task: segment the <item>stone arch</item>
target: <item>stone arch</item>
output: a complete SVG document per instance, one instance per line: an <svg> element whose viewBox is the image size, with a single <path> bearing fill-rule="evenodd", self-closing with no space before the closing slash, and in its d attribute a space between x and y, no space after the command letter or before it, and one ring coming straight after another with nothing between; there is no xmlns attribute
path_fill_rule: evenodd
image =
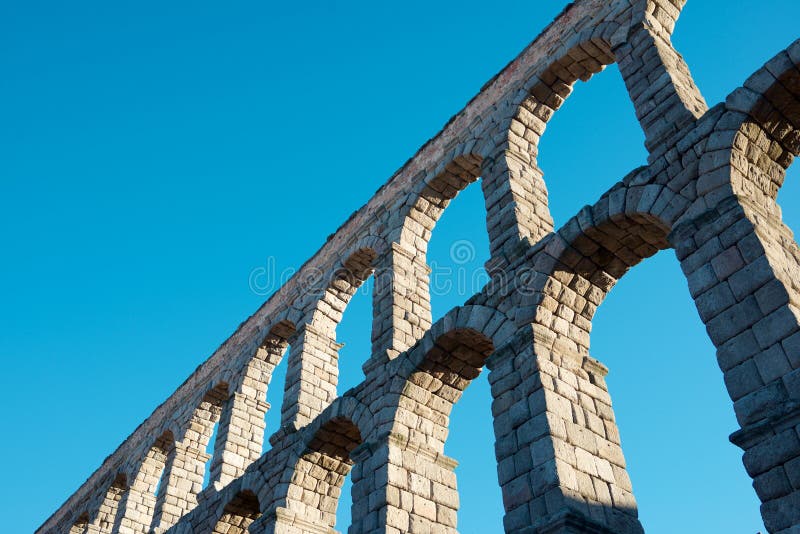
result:
<svg viewBox="0 0 800 534"><path fill-rule="evenodd" d="M507 344L515 331L513 321L493 308L479 305L470 305L454 309L434 324L428 333L406 354L392 363L391 378L386 390L372 410L380 415L368 442L353 454L361 471L354 475L354 499L353 530L366 529L377 521L401 532L418 529L422 531L455 532L456 514L458 499L454 469L457 463L443 454L451 409L466 387L479 373L487 358L497 346Z"/></svg>
<svg viewBox="0 0 800 534"><path fill-rule="evenodd" d="M435 338L433 345L424 355L420 354L411 361L417 360L414 370L408 377L401 376L393 380L391 391L399 398L393 431L428 444L439 452L443 450L448 431L449 419L452 408L459 399L466 388L480 373L486 360L494 351L492 340L477 330L470 328L455 328ZM406 426L411 421L415 422L415 426Z"/></svg>
<svg viewBox="0 0 800 534"><path fill-rule="evenodd" d="M281 459L282 465L270 483L277 491L269 493L270 504L261 521L265 522L267 530L271 528L282 532L288 527L291 532L314 533L331 529L334 525L342 487L347 476L351 474L353 485L354 507L356 494L362 494L362 463L370 454L359 453L365 446L363 442L373 430L374 417L368 406L357 400L357 395L350 393L338 398L307 426L287 439L295 439L294 444L288 448L289 453ZM267 502L264 494L261 502Z"/></svg>
<svg viewBox="0 0 800 534"><path fill-rule="evenodd" d="M292 517L294 521L311 524L324 528L334 528L336 521L336 511L342 486L355 462L349 455L362 443L362 436L358 426L345 416L336 416L319 425L309 441L304 446L304 450L293 467L284 509L278 511L278 521L283 516Z"/></svg>
<svg viewBox="0 0 800 534"><path fill-rule="evenodd" d="M696 194L691 211L678 221L674 240L701 317L707 323L712 340L720 351L728 340L728 333L708 323L733 302L744 303L749 295L768 282L773 285L776 302L788 303L799 290L800 253L791 230L783 223L777 196L785 178L785 172L800 152L800 39L776 55L727 98L723 116L718 122L701 159ZM756 273L750 287L742 287L738 280L745 275ZM727 295L724 299L699 298L710 290ZM743 353L738 358L740 362L748 356ZM723 371L728 365L722 362Z"/></svg>
<svg viewBox="0 0 800 534"><path fill-rule="evenodd" d="M413 345L430 329L432 322L430 294L430 268L427 262L427 249L434 228L449 203L463 190L480 177L483 158L470 150L475 145L475 141L468 141L450 151L439 166L427 174L421 173L416 180L419 185L407 196L399 201L391 208L397 214L392 217L393 225L388 234L387 240L391 242L391 252L380 262L376 284L380 284L380 291L375 292L382 297L376 305L379 312L375 317L375 325L381 324L381 332L377 333L372 351L377 358L376 363L384 364ZM387 289L391 282L391 299Z"/></svg>
<svg viewBox="0 0 800 534"><path fill-rule="evenodd" d="M225 485L242 474L249 465L261 456L264 444L266 427L265 418L267 411L271 408L266 399L269 386L275 369L284 356L287 347L296 334L295 324L287 319L280 319L270 326L262 340L233 382L230 396L224 404L220 418L217 442L214 449L219 451L212 460L210 480L214 483Z"/></svg>
<svg viewBox="0 0 800 534"><path fill-rule="evenodd" d="M167 459L174 453L176 446L175 434L170 430L165 430L159 437L155 439L136 469L136 474L133 481L120 502L121 513L118 513L117 520L113 531L124 529L131 532L140 533L148 532L156 512L157 501L156 492L162 494L163 486L167 483L165 470Z"/></svg>
<svg viewBox="0 0 800 534"><path fill-rule="evenodd" d="M421 440L439 452L443 451L450 411L470 382L478 376L487 358L494 352L495 348L508 342L515 329L513 321L492 307L479 305L466 305L452 310L436 323L425 336L398 364L398 369L389 386L388 404L399 412L397 416L381 430L404 435ZM436 427L432 428L420 418L414 427L402 423L415 418L406 419L400 412L418 413L416 409L434 417Z"/></svg>
<svg viewBox="0 0 800 534"><path fill-rule="evenodd" d="M120 504L128 488L128 476L121 472L116 475L106 491L102 502L92 523L101 532L111 532L121 510Z"/></svg>
<svg viewBox="0 0 800 534"><path fill-rule="evenodd" d="M717 358L741 428L731 436L731 441L744 450L743 462L762 503L761 513L768 531L779 531L800 524L800 490L783 482L800 477L800 444L795 434L786 431L788 422L800 416L800 303L800 251L791 231L784 225L776 198L787 169L800 150L800 41L796 41L753 75L726 99L725 110L709 139L701 158L694 205L677 223L671 237L699 313L716 348ZM782 455L762 455L762 451L782 450Z"/></svg>
<svg viewBox="0 0 800 534"><path fill-rule="evenodd" d="M403 473L393 481L402 487L403 477L413 484L405 488L409 493L400 492L400 499L413 498L414 506L408 515L408 525L422 525L423 530L455 532L459 502L455 469L457 462L444 455L443 450L449 431L450 413L468 385L479 375L487 359L494 351L494 345L489 337L475 329L455 327L449 331L436 337L432 348L426 352L406 381L399 395L394 427L390 436L389 450L399 454L402 460L394 465ZM401 518L402 526L406 526L406 518Z"/></svg>
<svg viewBox="0 0 800 534"><path fill-rule="evenodd" d="M519 311L516 320L520 329L514 349L493 358L491 379L496 406L508 407L508 413L495 418L500 479L504 494L506 530L522 525L535 525L545 531L566 518L586 520L601 532L642 533L605 379L607 369L588 354L593 314L619 279L641 261L669 247L670 224L652 213L652 207L667 188L648 183L645 173L634 173L606 193L595 205L584 208L544 244L531 267L530 286L520 288ZM517 458L530 456L531 464L520 466Z"/></svg>
<svg viewBox="0 0 800 534"><path fill-rule="evenodd" d="M425 258L433 229L449 203L464 189L480 177L483 158L473 152L454 157L434 170L406 200L399 217L402 222L392 239L396 239L399 245L415 255Z"/></svg>
<svg viewBox="0 0 800 534"><path fill-rule="evenodd" d="M342 259L337 267L333 271L319 299L315 304L311 317L311 323L315 329L330 335L335 339L335 330L340 321L349 301L358 289L372 274L375 268L375 262L380 252L371 246L364 246L360 243L356 247L351 249L342 255Z"/></svg>
<svg viewBox="0 0 800 534"><path fill-rule="evenodd" d="M164 480L158 489L156 512L152 524L154 529L166 529L174 525L184 515L197 505L197 496L202 491L207 462L212 457L206 451L215 426L220 419L223 407L228 399L229 386L227 382L218 382L209 388L193 411L183 430L181 437L166 460ZM215 443L214 452L221 452L222 448Z"/></svg>
<svg viewBox="0 0 800 534"><path fill-rule="evenodd" d="M700 177L697 187L697 197L712 195L715 199L730 194L746 200L770 216L780 219L780 211L775 203L779 189L783 184L786 170L800 151L800 39L769 61L726 99L725 113L717 124L700 163Z"/></svg>
<svg viewBox="0 0 800 534"><path fill-rule="evenodd" d="M530 309L535 315L529 319L544 335L558 341L566 349L582 354L588 354L592 319L598 307L618 280L629 270L643 260L670 246L667 238L671 228L668 223L646 209L665 188L660 186L644 187L629 187L621 183L609 191L594 205L585 207L552 237L538 257L534 267L533 286L527 289L533 295Z"/></svg>
<svg viewBox="0 0 800 534"><path fill-rule="evenodd" d="M395 335L398 319L395 312L396 298L402 277L395 269L393 248L388 246L384 238L373 235L368 235L360 239L341 256L342 260L333 272L322 300L315 308L311 324L321 324L335 330L341 320L344 310L355 293L369 277L373 276L372 305L371 354L364 367L368 367L370 359L377 354L384 358L391 351L395 350L397 345ZM336 340L335 331L331 337Z"/></svg>
<svg viewBox="0 0 800 534"><path fill-rule="evenodd" d="M513 113L500 123L500 129L508 133L507 144L499 147L484 146L483 150L490 151L499 148L509 151L536 170L541 178L541 173L536 165L539 142L549 121L570 95L576 82L580 80L585 82L616 61L609 40L599 29L575 35L565 44L560 53L540 74L532 76L526 83L516 100L512 104Z"/></svg>
<svg viewBox="0 0 800 534"><path fill-rule="evenodd" d="M73 523L69 530L69 534L83 534L88 532L89 524L89 514L83 511Z"/></svg>
<svg viewBox="0 0 800 534"><path fill-rule="evenodd" d="M502 261L503 252L509 253L521 239L536 243L553 230L553 221L548 204L548 195L543 173L537 163L539 142L549 121L570 94L577 79L586 81L615 61L609 41L597 31L577 34L561 49L553 61L536 75L532 75L511 102L508 109L497 120L496 130L502 133L501 141L486 142L480 148L483 155L482 185L487 202L487 226L489 233L492 257Z"/></svg>
<svg viewBox="0 0 800 534"><path fill-rule="evenodd" d="M186 446L201 450L205 450L209 442L214 426L219 420L222 407L229 396L229 386L227 382L222 381L211 385L203 396L199 404L194 410L190 419L183 432L181 442Z"/></svg>
<svg viewBox="0 0 800 534"><path fill-rule="evenodd" d="M800 251L791 231L783 222L777 196L788 168L800 151L800 43L800 39L770 60L726 99L723 116L716 125L701 160L693 210L679 221L674 241L699 312L715 345L740 422L745 424L763 410L762 403L740 402L775 377L763 370L747 385L728 377L729 371L741 375L758 349L771 351L775 359L761 355L762 369L771 361L772 368L795 369L793 349L779 349L762 346L774 337L765 332L758 336L763 340L756 346L745 344L740 336L750 337L759 328L753 324L730 323L730 316L747 307L749 320L774 315L776 309L784 314L782 331L796 322L795 296L800 292ZM763 295L757 305L752 299L759 294ZM765 301L768 292L772 302Z"/></svg>
<svg viewBox="0 0 800 534"><path fill-rule="evenodd" d="M266 399L267 391L273 372L282 359L287 347L296 334L297 329L294 323L286 318L277 322L271 326L251 358L247 363L239 383L235 389L252 399Z"/></svg>
<svg viewBox="0 0 800 534"><path fill-rule="evenodd" d="M239 492L229 501L225 504L213 529L213 534L243 534L247 533L250 525L261 516L259 499L253 491L245 489Z"/></svg>
<svg viewBox="0 0 800 534"><path fill-rule="evenodd" d="M282 427L297 428L305 424L331 404L337 396L338 374L338 356L341 346L336 340L336 329L350 300L358 289L374 272L379 258L385 258L387 249L382 239L369 236L360 240L341 256L341 260L331 271L329 276L323 279L325 285L308 289L307 293L322 289L318 296L308 308L305 317L308 322L298 326L296 341L291 347L286 377L286 386L281 415ZM377 287L373 297L373 317L382 316L375 311L386 304L380 304L386 294L385 290ZM373 342L378 334L373 330ZM382 324L382 320L375 320L376 324Z"/></svg>

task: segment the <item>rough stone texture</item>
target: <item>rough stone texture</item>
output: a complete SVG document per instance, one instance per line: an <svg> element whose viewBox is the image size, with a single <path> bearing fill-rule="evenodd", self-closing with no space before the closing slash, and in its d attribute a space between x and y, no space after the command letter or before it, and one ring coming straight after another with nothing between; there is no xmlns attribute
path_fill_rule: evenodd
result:
<svg viewBox="0 0 800 534"><path fill-rule="evenodd" d="M343 479L352 476L353 520L349 533L456 532L458 497L454 460L443 455L451 409L468 385L486 366L492 391L498 480L503 492L506 532L551 533L634 533L642 531L604 376L607 370L588 354L593 314L616 282L638 262L666 248L677 253L699 313L717 350L718 359L741 428L730 439L744 450L744 465L762 502L761 513L770 533L800 530L800 252L775 200L789 164L800 150L800 40L781 52L719 105L708 109L670 37L685 0L579 0L570 6L346 222L315 255L164 402L41 527L39 532L331 533ZM547 123L569 95L576 80L585 80L615 61L619 66L646 138L648 165L633 171L555 232L543 175L536 164L538 145ZM426 250L434 226L452 197L481 176L492 256L486 267L493 278L482 291L432 325ZM370 275L375 277L372 355L364 361L365 381L347 392L337 392L338 352L335 329L352 294ZM263 455L265 398L273 370L291 344L280 429L269 429L271 448ZM219 423L208 487L203 489L208 443L215 423Z"/></svg>

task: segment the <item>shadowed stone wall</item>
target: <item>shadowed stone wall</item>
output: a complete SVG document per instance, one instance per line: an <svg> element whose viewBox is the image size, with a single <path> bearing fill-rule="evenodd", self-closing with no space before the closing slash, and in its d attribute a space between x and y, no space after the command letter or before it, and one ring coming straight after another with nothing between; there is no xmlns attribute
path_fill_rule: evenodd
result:
<svg viewBox="0 0 800 534"><path fill-rule="evenodd" d="M769 532L796 532L800 525L800 252L775 200L786 170L800 150L800 40L782 51L719 104L709 109L670 38L685 0L577 0L499 74L328 240L324 246L119 446L72 496L40 527L39 532L76 533L332 533L344 477L352 476L352 533L455 532L459 501L454 460L444 455L451 409L474 378L487 371L492 393L498 482L503 490L505 532L550 533L642 533L606 382L606 368L588 353L593 314L617 281L639 262L668 248L678 256L699 315L717 349L717 357L740 427L730 439L744 450L744 465L762 502L761 513ZM632 171L558 230L553 227L544 175L537 165L538 145L548 122L572 92L572 86L613 63L618 64L645 136L649 165ZM480 177L485 197L491 280L482 291L432 324L426 252L434 226L452 198ZM339 391L336 328L354 291L374 276L372 352L362 363L366 379L354 389ZM273 370L283 357L290 358L282 407L271 407L265 401ZM281 428L265 430L264 415L270 409L281 409ZM218 430L211 457L205 452L216 424ZM211 484L202 488L207 467Z"/></svg>

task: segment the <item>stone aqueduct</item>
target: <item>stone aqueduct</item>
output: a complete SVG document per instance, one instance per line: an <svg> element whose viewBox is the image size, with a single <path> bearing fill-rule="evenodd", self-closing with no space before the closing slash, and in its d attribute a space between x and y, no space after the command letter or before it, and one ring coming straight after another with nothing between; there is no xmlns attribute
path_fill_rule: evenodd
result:
<svg viewBox="0 0 800 534"><path fill-rule="evenodd" d="M344 476L352 476L352 532L456 532L457 494L454 461L443 454L450 410L465 388L486 366L492 391L497 471L504 502L505 532L554 533L633 533L642 531L604 377L606 369L588 354L592 315L619 278L640 261L664 249L674 249L716 352L740 427L730 439L744 450L743 462L760 499L763 519L770 532L800 532L800 252L775 200L787 168L800 150L800 40L778 54L719 105L709 109L670 37L685 0L579 0L570 6L377 192L322 248L119 446L38 532L331 533ZM634 170L556 231L552 226L544 178L536 163L537 146L547 124L579 79L584 81L613 62L619 66L647 141L648 165ZM492 259L486 265L492 281L479 293L432 325L425 249L437 220L454 195L481 176ZM356 287L374 273L372 354L364 363L365 381L346 392L337 392L337 324ZM265 428L266 394L272 371L291 344L279 430ZM203 490L208 442L216 422L220 422L210 464L210 484ZM325 272L326 290L307 291L307 273ZM262 454L266 430L272 447Z"/></svg>

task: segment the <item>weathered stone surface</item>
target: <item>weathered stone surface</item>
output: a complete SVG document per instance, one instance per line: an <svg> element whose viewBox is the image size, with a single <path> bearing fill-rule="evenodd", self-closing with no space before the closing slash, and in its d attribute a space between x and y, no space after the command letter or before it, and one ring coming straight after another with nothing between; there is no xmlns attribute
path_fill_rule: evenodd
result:
<svg viewBox="0 0 800 534"><path fill-rule="evenodd" d="M459 502L454 461L443 454L451 410L471 381L487 366L492 393L498 479L502 489L506 532L551 533L642 533L603 366L588 354L593 315L617 281L640 262L666 248L675 250L702 321L710 334L741 429L730 438L744 450L744 463L760 499L765 523L772 533L800 530L800 252L790 231L782 224L776 200L787 167L800 150L800 40L775 57L722 103L709 111L670 36L684 2L672 0L577 0L330 237L327 243L160 406L40 528L39 532L332 533L344 477L352 476L352 533L455 533ZM536 164L539 139L577 80L584 80L617 61L646 138L649 165L633 171L554 233L543 173ZM480 293L432 324L427 246L437 221L453 197L481 176L492 257L486 267L493 278ZM372 352L363 363L366 379L348 392L338 391L337 326L354 291L370 276L374 277ZM289 363L279 429L265 429L266 391L287 346ZM211 485L203 489L210 435L216 422L220 426L209 465ZM272 448L261 454L267 435Z"/></svg>

